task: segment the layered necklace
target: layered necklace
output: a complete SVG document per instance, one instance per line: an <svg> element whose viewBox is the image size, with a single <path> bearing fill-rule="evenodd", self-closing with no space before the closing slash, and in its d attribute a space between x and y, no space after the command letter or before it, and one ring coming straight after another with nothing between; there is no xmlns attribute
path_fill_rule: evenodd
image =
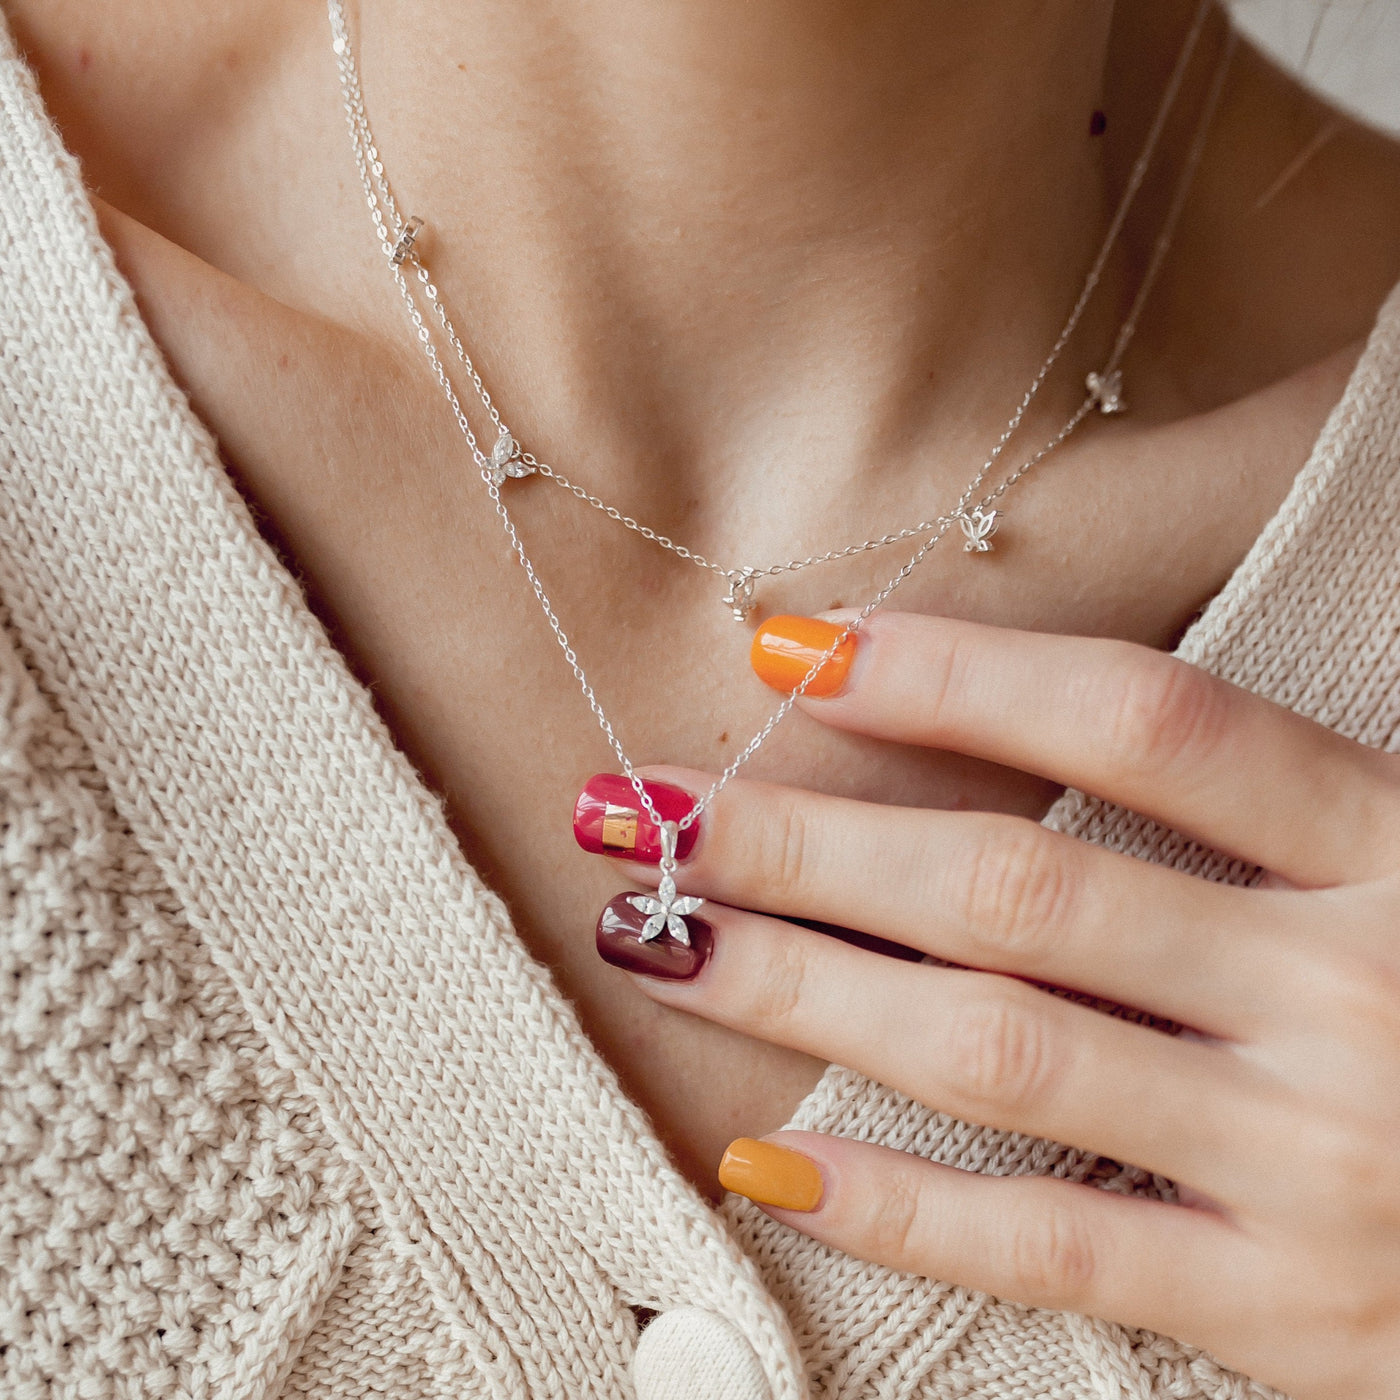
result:
<svg viewBox="0 0 1400 1400"><path fill-rule="evenodd" d="M688 919L703 901L677 893L677 842L791 711L827 663L950 533L961 539L965 554L991 553L1005 494L1069 437L1093 412L1109 415L1125 412L1121 366L1148 296L1164 262L1202 152L1235 45L1232 29L1210 84L1175 189L1140 284L1101 369L1087 375L1084 399L1058 431L992 487L987 483L1039 391L1071 339L1098 284L1153 157L1213 4L1201 0L1103 241L1064 326L986 457L951 509L888 533L810 556L766 564L722 564L644 524L524 449L507 425L456 330L422 256L425 220L401 214L371 130L342 0L327 0L332 40L354 156L375 233L429 365L444 394L506 536L582 694L659 837L661 856L657 896L633 896L634 905L648 917L639 936L644 942L665 936L688 945ZM738 622L747 621L756 605L756 587L762 580L918 539L917 549L881 589L870 598L684 817L672 822L662 819L595 692L527 552L506 500L511 482L532 476L550 481L588 507L687 563L721 577L727 586L722 600ZM490 428L486 446L463 407L449 360L466 380Z"/></svg>

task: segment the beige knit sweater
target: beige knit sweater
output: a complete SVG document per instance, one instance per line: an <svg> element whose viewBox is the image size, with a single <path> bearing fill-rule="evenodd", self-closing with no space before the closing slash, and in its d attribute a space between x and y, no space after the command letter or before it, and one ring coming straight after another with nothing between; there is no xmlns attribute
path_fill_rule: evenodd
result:
<svg viewBox="0 0 1400 1400"><path fill-rule="evenodd" d="M811 1243L736 1200L716 1213L690 1189L455 844L442 814L258 531L143 325L24 67L0 29L0 1155L0 1394L7 1398L392 1396L396 1400L803 1400L986 1396L1006 1400L1188 1400L1264 1393L1185 1346L1084 1318L1039 1312L857 1262ZM1182 643L1181 654L1372 744L1400 748L1400 307L1397 294L1294 490L1235 576ZM1095 1175L1121 1190L1155 1184L1060 1147L955 1123L847 1070L832 1068L795 1116L798 1125L873 1139L984 1171ZM1047 819L1057 828L1222 879L1250 875L1120 810L1071 793Z"/></svg>

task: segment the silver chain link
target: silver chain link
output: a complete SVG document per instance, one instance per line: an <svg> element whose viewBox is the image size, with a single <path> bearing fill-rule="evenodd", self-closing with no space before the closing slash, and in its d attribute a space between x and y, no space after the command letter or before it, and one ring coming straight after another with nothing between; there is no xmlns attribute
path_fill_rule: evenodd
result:
<svg viewBox="0 0 1400 1400"><path fill-rule="evenodd" d="M953 510L894 532L812 556L769 565L727 568L649 528L523 450L517 459L616 522L687 561L735 582L792 572L923 536L919 549L841 630L835 640L676 826L680 831L692 826L789 713L837 651L906 580L968 510L1072 336L1098 283L1155 151L1213 1L1201 0L1145 141L1096 258L1068 320L984 463L966 486ZM355 159L371 221L419 341L463 435L517 559L589 707L649 818L660 828L663 821L608 718L531 561L493 473L493 463L476 436L402 266L410 264L442 332L499 435L510 433L453 325L435 285L413 246L421 221L402 218L369 125L342 0L327 0L332 40ZM1144 303L1163 264L1201 155L1236 40L1233 29L1207 98L1170 207L1142 281L1101 376L1116 372L1135 332ZM1055 435L979 501L975 509L983 512L1069 437L1101 401L1092 391Z"/></svg>

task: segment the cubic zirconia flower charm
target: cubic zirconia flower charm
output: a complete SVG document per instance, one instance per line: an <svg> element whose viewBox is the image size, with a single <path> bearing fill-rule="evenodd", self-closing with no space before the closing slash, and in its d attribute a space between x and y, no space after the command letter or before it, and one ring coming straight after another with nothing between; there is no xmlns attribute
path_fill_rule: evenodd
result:
<svg viewBox="0 0 1400 1400"><path fill-rule="evenodd" d="M993 547L989 539L996 533L999 511L985 511L978 509L970 513L962 512L956 516L965 538L964 552L984 553L991 552Z"/></svg>
<svg viewBox="0 0 1400 1400"><path fill-rule="evenodd" d="M661 876L656 896L634 894L627 899L634 909L648 917L638 937L640 942L649 942L668 932L675 941L685 947L690 947L690 931L685 917L696 912L705 902L702 898L677 894L674 875L677 864L675 853L679 832L678 823L663 821L659 828L662 853L660 864Z"/></svg>
<svg viewBox="0 0 1400 1400"><path fill-rule="evenodd" d="M1122 373L1119 369L1107 374L1089 373L1086 378L1086 387L1095 405L1103 415L1121 414L1127 411L1127 405L1122 396Z"/></svg>
<svg viewBox="0 0 1400 1400"><path fill-rule="evenodd" d="M641 895L630 896L629 901L636 910L649 916L639 936L640 941L649 942L666 932L682 946L689 946L690 938L685 916L695 913L705 902L699 897L677 895L674 879L669 875L663 875L656 897Z"/></svg>
<svg viewBox="0 0 1400 1400"><path fill-rule="evenodd" d="M508 478L524 478L534 473L535 467L522 460L521 449L508 430L502 429L490 455L490 472L492 483L498 487Z"/></svg>

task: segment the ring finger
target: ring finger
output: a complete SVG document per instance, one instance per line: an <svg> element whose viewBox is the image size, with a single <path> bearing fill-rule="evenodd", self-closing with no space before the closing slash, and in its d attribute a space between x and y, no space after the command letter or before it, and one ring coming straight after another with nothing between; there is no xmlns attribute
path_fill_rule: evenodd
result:
<svg viewBox="0 0 1400 1400"><path fill-rule="evenodd" d="M1239 1122L1250 1121L1261 1130L1250 1141L1270 1140L1274 1106L1254 1070L1223 1047L1177 1038L1108 1016L1004 976L900 962L759 914L708 905L702 915L713 930L713 951L690 981L646 980L651 998L756 1036L854 1068L939 1110L983 1124L1055 1139L1184 1181L1228 1204L1241 1174ZM604 956L632 970L625 951L604 947Z"/></svg>

